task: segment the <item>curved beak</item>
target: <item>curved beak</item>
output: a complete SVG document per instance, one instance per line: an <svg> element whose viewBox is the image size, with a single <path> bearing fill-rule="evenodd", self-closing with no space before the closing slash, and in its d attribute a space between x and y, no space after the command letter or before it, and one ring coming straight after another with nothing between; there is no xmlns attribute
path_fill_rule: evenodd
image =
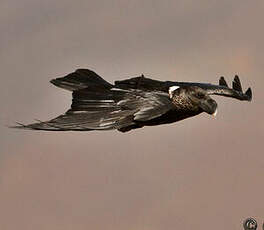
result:
<svg viewBox="0 0 264 230"><path fill-rule="evenodd" d="M200 105L200 109L201 107L203 111L209 114L214 116L215 117L217 113L217 104L214 100L210 98L210 99L205 100L201 101L199 107Z"/></svg>
<svg viewBox="0 0 264 230"><path fill-rule="evenodd" d="M217 112L217 108L214 113L211 115L214 117L216 117L218 110Z"/></svg>

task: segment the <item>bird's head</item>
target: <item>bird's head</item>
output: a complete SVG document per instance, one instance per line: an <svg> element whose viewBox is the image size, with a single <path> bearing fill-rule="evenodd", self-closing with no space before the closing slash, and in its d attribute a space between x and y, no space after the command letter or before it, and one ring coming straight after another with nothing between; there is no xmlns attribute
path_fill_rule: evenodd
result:
<svg viewBox="0 0 264 230"><path fill-rule="evenodd" d="M183 104L187 104L187 103L193 107L191 108L195 108L214 116L216 115L217 111L217 105L216 101L211 98L208 94L207 91L197 86L185 86L181 87L175 86L173 86L169 88L169 94L173 101L178 101Z"/></svg>

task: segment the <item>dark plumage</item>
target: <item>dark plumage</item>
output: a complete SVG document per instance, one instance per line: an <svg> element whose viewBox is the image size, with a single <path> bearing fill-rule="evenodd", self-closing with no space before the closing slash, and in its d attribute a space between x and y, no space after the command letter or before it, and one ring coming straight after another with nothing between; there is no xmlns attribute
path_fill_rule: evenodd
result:
<svg viewBox="0 0 264 230"><path fill-rule="evenodd" d="M171 123L197 115L204 112L215 116L217 109L217 104L209 95L218 95L235 98L241 100L251 101L252 97L252 93L250 88L243 94L240 79L236 75L233 84L233 89L229 88L224 78L220 77L219 85L215 85L202 83L197 83L162 81L153 80L142 76L115 82L114 85L109 83L92 71L87 69L79 69L74 72L64 77L54 79L50 82L59 87L72 91L73 98L71 108L66 113L46 122L39 122L27 125L20 124L14 128L37 130L60 131L78 131L101 130L108 130L115 129L124 132L145 126L150 126Z"/></svg>

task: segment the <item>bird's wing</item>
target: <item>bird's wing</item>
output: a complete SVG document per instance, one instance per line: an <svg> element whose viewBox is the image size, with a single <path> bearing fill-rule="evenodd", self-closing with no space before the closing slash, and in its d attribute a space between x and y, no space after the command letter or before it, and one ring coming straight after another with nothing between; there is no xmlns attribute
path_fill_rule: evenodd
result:
<svg viewBox="0 0 264 230"><path fill-rule="evenodd" d="M117 87L125 89L138 89L146 91L157 91L168 92L169 87L170 87L167 83L163 81L155 80L148 78L143 75L141 75L141 76L123 80L115 81L115 87Z"/></svg>
<svg viewBox="0 0 264 230"><path fill-rule="evenodd" d="M120 102L120 104L124 103L125 104L133 104L134 102L136 111L134 114L134 120L137 121L148 121L158 117L162 115L171 110L175 109L175 107L170 99L168 94L159 91L155 91L149 92L145 91L137 90L138 91L134 94L128 96L128 101Z"/></svg>
<svg viewBox="0 0 264 230"><path fill-rule="evenodd" d="M120 129L135 124L135 121L146 121L160 116L170 110L174 108L172 103L168 95L161 92L146 92L139 90L126 90L114 88L114 89L99 91L96 87L93 91L92 87L90 90L85 89L81 90L73 91L73 98L71 108L66 113L48 121L39 121L39 122L27 125L19 124L16 128L36 130L61 131L74 131L101 130Z"/></svg>
<svg viewBox="0 0 264 230"><path fill-rule="evenodd" d="M112 89L100 91L97 88L96 91L89 90L83 89L85 90L75 91L73 93L73 102L71 108L72 111L89 111L93 110L100 111L105 111L106 115L110 111L117 115L117 117L121 112L123 117L125 112L127 116L133 115L133 120L139 121L143 121L150 120L154 118L158 117L164 114L170 110L175 109L174 105L168 95L170 94L159 91L146 91L135 89L129 89L129 90L117 88L112 88Z"/></svg>
<svg viewBox="0 0 264 230"><path fill-rule="evenodd" d="M186 87L193 86L197 86L207 91L209 95L216 95L234 98L239 100L252 101L252 91L249 87L246 92L243 93L240 80L237 74L234 79L232 84L232 88L229 88L224 78L225 77L221 77L219 81L219 85L216 85L208 83L200 83L184 82L162 81L155 80L141 76L123 80L115 82L115 86L120 87L127 89L131 88L134 89L138 89L150 91L155 90L166 92L168 92L169 88L172 86Z"/></svg>
<svg viewBox="0 0 264 230"><path fill-rule="evenodd" d="M236 75L232 83L232 88L229 88L223 76L219 80L219 85L215 86L208 87L206 90L207 90L208 94L214 95L218 95L222 96L231 97L240 100L251 101L252 99L252 92L251 88L248 88L243 94L242 86L239 77Z"/></svg>
<svg viewBox="0 0 264 230"><path fill-rule="evenodd" d="M175 85L188 87L189 86L197 86L205 90L206 90L209 95L217 95L222 96L229 97L243 101L251 101L252 99L252 92L251 88L249 88L244 92L246 93L243 92L241 83L239 78L236 74L232 83L232 88L229 88L227 83L223 76L219 80L219 84L217 85L206 83L199 83L179 82L166 82L167 85Z"/></svg>

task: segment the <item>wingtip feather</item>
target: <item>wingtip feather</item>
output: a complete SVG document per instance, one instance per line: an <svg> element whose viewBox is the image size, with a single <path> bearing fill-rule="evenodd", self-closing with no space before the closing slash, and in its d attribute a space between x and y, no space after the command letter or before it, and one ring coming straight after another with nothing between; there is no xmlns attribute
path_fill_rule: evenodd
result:
<svg viewBox="0 0 264 230"><path fill-rule="evenodd" d="M31 129L26 125L18 122L14 122L16 123L16 125L10 126L8 126L8 128L17 129Z"/></svg>
<svg viewBox="0 0 264 230"><path fill-rule="evenodd" d="M51 81L50 79L50 83L54 84L55 86L56 84L56 79L52 79Z"/></svg>
<svg viewBox="0 0 264 230"><path fill-rule="evenodd" d="M228 85L224 77L222 75L221 78L219 80L219 85L222 86L228 87Z"/></svg>
<svg viewBox="0 0 264 230"><path fill-rule="evenodd" d="M233 89L237 91L242 92L242 86L239 78L238 75L235 75L233 82Z"/></svg>
<svg viewBox="0 0 264 230"><path fill-rule="evenodd" d="M252 89L250 88L249 87L245 93L248 97L248 101L251 101L252 99Z"/></svg>

